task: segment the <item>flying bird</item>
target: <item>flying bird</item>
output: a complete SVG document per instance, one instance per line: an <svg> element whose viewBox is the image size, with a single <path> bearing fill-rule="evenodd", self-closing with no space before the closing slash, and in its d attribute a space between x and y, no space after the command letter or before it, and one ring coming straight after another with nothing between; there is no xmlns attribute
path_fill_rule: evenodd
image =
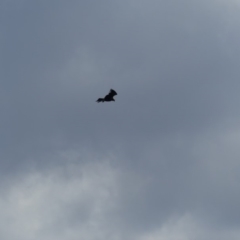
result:
<svg viewBox="0 0 240 240"><path fill-rule="evenodd" d="M115 101L115 99L113 97L118 94L117 93L115 90L111 89L110 88L110 92L103 98L99 98L96 102L99 102L97 103L102 102L106 102Z"/></svg>

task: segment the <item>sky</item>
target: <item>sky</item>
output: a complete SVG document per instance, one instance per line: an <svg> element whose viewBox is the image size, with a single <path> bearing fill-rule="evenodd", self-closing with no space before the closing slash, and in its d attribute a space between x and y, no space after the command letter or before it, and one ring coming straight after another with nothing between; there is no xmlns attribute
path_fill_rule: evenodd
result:
<svg viewBox="0 0 240 240"><path fill-rule="evenodd" d="M9 240L203 240L240 240L240 110L239 106L240 76L240 2L236 0L184 0L180 1L154 0L68 0L1 0L0 15L0 177L0 239ZM117 91L116 102L96 104L97 99L106 95L111 88Z"/></svg>

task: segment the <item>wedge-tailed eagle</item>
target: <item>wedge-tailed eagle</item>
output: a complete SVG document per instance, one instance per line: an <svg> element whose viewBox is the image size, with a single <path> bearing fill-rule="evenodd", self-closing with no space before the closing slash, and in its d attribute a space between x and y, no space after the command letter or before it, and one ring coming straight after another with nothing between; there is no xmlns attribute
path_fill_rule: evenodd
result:
<svg viewBox="0 0 240 240"><path fill-rule="evenodd" d="M113 97L118 94L117 93L115 90L111 89L110 88L110 92L103 98L99 98L96 102L99 102L97 103L102 102L106 102L115 101L115 99Z"/></svg>

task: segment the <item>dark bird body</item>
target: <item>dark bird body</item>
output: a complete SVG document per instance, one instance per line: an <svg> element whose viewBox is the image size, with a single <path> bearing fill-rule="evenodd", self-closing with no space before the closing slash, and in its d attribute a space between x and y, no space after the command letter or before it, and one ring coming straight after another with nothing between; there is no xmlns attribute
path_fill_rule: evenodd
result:
<svg viewBox="0 0 240 240"><path fill-rule="evenodd" d="M117 93L115 90L111 89L109 93L110 94L107 94L104 98L100 98L95 102L99 102L97 103L102 102L106 102L115 101L115 99L113 97L118 94Z"/></svg>

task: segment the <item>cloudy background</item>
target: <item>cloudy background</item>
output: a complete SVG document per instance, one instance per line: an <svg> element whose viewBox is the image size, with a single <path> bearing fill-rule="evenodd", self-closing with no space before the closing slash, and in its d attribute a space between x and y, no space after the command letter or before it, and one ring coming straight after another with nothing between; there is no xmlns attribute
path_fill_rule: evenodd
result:
<svg viewBox="0 0 240 240"><path fill-rule="evenodd" d="M240 110L239 104L240 80L240 2L236 0L184 0L180 1L154 0L68 0L0 0L0 111L0 238L6 240L200 240L240 240ZM115 103L97 104L94 100L105 95L111 87L118 92Z"/></svg>

